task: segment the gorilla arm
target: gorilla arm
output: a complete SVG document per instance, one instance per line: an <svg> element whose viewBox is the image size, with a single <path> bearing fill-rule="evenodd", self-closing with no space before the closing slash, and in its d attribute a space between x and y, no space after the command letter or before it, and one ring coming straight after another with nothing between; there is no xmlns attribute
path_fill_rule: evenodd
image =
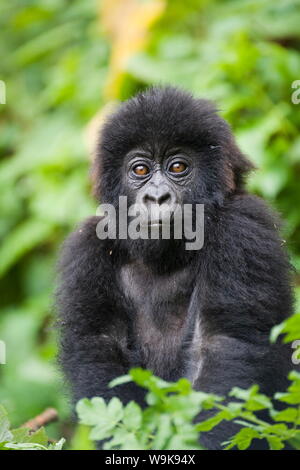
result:
<svg viewBox="0 0 300 470"><path fill-rule="evenodd" d="M61 335L60 342L60 361L67 377L72 386L74 401L84 397L102 396L107 400L116 394L115 389L108 388L108 383L113 379L128 372L130 360L127 345L127 339L128 319L119 301L119 293L117 288L106 241L99 240L96 235L96 228L99 218L94 217L89 219L75 232L71 235L64 245L60 267L60 283L57 294L57 300ZM118 386L117 394L124 404L133 399L142 405L143 399L143 390L134 384L130 383Z"/></svg>
<svg viewBox="0 0 300 470"><path fill-rule="evenodd" d="M240 196L227 203L219 220L218 227L211 236L207 235L205 253L203 250L202 276L205 286L202 292L202 305L201 320L203 342L200 355L202 359L199 376L195 381L195 388L203 391L215 393L224 396L235 386L247 388L254 384L258 384L262 393L272 396L275 392L286 389L286 377L291 366L290 352L288 347L279 343L271 345L269 338L271 328L285 319L292 312L292 299L290 287L290 266L277 231L277 223L262 201L252 196ZM203 435L202 442L208 448L219 448L221 442L237 432L237 426L230 422L224 422L212 431Z"/></svg>
<svg viewBox="0 0 300 470"><path fill-rule="evenodd" d="M275 356L269 341L269 336L271 328L282 321L292 313L292 298L290 286L290 266L286 255L281 247L282 241L278 236L277 222L261 200L255 197L246 195L237 197L227 203L221 214L216 229L207 238L202 256L205 261L202 265L202 273L201 278L206 280L203 295L201 316L205 340L201 384L206 388L214 388L215 393L225 392L227 388L235 385L245 387L257 382L265 393L271 393L280 387L272 382L281 375L278 371L282 366L287 368L286 357ZM220 372L205 374L206 362L208 368L222 364ZM275 349L282 345L274 345ZM276 368L276 374L271 374ZM230 374L230 378L225 375Z"/></svg>

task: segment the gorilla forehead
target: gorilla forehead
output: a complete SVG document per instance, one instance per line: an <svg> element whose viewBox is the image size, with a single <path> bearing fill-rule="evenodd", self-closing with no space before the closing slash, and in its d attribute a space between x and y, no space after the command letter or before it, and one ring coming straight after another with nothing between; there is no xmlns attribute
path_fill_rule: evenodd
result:
<svg viewBox="0 0 300 470"><path fill-rule="evenodd" d="M211 145L221 145L225 143L229 134L226 122L218 115L214 104L207 100L193 98L190 94L172 87L155 87L137 95L123 104L108 120L103 128L100 143L100 151L106 151L117 156L122 156L131 149L138 147L145 147L151 150L166 150L171 146L182 146L191 147L196 150Z"/></svg>

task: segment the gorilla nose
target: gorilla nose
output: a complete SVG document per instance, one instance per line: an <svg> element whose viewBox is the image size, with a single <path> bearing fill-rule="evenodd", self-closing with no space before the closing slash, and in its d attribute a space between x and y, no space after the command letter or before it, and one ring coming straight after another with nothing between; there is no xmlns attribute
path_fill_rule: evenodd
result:
<svg viewBox="0 0 300 470"><path fill-rule="evenodd" d="M167 204L171 204L172 200L172 198L170 192L161 188L149 188L149 189L145 195L144 193L143 201L146 206L153 204L159 204L157 205Z"/></svg>

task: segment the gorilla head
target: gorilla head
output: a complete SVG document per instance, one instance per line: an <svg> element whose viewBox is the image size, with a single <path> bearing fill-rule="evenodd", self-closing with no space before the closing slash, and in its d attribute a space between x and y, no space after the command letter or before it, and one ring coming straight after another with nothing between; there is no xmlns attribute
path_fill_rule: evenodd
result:
<svg viewBox="0 0 300 470"><path fill-rule="evenodd" d="M177 204L220 204L228 194L242 189L244 173L251 169L251 165L237 148L228 125L217 113L213 104L209 101L193 98L190 94L171 87L165 88L153 88L138 95L121 106L109 119L102 130L95 165L95 195L101 202L117 204L118 195L126 195L130 204L138 202L148 209L153 204L158 205L165 204L173 211Z"/></svg>

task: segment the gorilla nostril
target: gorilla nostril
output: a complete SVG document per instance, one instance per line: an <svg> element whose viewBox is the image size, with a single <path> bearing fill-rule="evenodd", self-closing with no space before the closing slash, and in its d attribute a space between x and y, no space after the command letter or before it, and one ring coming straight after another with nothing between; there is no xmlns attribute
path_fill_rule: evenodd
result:
<svg viewBox="0 0 300 470"><path fill-rule="evenodd" d="M145 194L143 198L143 201L145 205L153 203L156 203L157 202L157 198L151 195L147 194Z"/></svg>
<svg viewBox="0 0 300 470"><path fill-rule="evenodd" d="M170 193L166 193L157 198L157 202L160 206L161 205L165 203L170 203L171 199L171 197Z"/></svg>

